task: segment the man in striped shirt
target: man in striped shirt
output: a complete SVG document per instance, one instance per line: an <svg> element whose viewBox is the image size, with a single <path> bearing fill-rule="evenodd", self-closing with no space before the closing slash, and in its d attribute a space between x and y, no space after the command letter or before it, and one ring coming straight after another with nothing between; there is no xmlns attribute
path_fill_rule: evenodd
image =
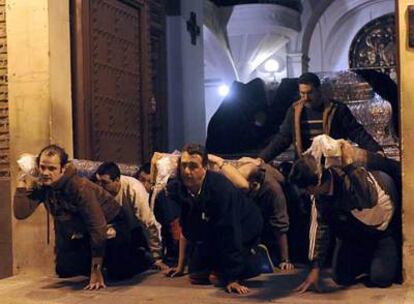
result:
<svg viewBox="0 0 414 304"><path fill-rule="evenodd" d="M381 147L355 118L345 104L329 99L322 94L320 80L318 76L312 73L304 73L299 78L299 89L300 99L290 107L278 132L273 138L266 148L259 155L259 159L268 162L285 150L293 143L297 157L299 156L310 147L313 138L324 133L335 139L349 139L356 143L362 148L372 152L378 152L384 154Z"/></svg>

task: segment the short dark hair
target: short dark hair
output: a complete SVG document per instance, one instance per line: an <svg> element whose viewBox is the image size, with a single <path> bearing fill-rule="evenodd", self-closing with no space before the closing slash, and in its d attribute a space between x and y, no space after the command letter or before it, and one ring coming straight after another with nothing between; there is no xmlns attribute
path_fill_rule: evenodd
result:
<svg viewBox="0 0 414 304"><path fill-rule="evenodd" d="M95 176L97 175L95 174L102 175L109 175L109 176L113 181L119 178L120 178L121 173L119 167L115 162L111 161L105 161L107 162L103 162L97 169L94 175Z"/></svg>
<svg viewBox="0 0 414 304"><path fill-rule="evenodd" d="M149 162L147 162L145 163L139 167L139 168L135 174L136 179L137 178L139 177L141 173L150 174L151 168L151 163Z"/></svg>
<svg viewBox="0 0 414 304"><path fill-rule="evenodd" d="M289 175L289 182L296 185L300 188L304 189L310 186L314 186L318 185L319 181L319 173L316 160L313 156L309 155L305 155L298 160L294 162L291 171Z"/></svg>
<svg viewBox="0 0 414 304"><path fill-rule="evenodd" d="M197 144L185 144L182 149L182 153L186 152L191 155L192 155L196 154L201 156L202 160L202 164L205 168L207 166L208 162L208 153L206 149L203 145Z"/></svg>
<svg viewBox="0 0 414 304"><path fill-rule="evenodd" d="M319 78L316 74L308 72L307 73L303 73L299 78L298 83L301 84L311 85L315 88L319 88L321 86L321 82Z"/></svg>
<svg viewBox="0 0 414 304"><path fill-rule="evenodd" d="M53 144L54 145L49 145L43 148L38 155L37 160L37 164L39 167L40 159L41 155L44 154L48 156L58 155L60 162L61 167L65 166L68 162L68 155L64 149L64 148L61 147L57 145Z"/></svg>

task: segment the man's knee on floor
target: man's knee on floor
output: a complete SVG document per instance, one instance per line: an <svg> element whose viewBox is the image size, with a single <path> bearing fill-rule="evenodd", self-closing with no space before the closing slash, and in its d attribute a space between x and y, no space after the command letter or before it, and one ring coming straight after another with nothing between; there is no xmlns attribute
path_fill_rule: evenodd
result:
<svg viewBox="0 0 414 304"><path fill-rule="evenodd" d="M66 278L74 276L74 275L70 270L66 268L61 266L62 265L56 265L55 270L56 273L59 278Z"/></svg>
<svg viewBox="0 0 414 304"><path fill-rule="evenodd" d="M66 278L80 275L84 275L88 276L90 273L90 257L86 256L84 259L81 255L75 254L58 254L55 259L55 271L59 278Z"/></svg>
<svg viewBox="0 0 414 304"><path fill-rule="evenodd" d="M211 283L209 278L211 273L210 272L206 272L202 271L204 272L193 272L189 274L189 279L191 284L198 285L207 285L211 284Z"/></svg>
<svg viewBox="0 0 414 304"><path fill-rule="evenodd" d="M83 269L80 267L76 267L76 268L71 266L56 264L55 271L58 277L61 278L67 278L82 275L88 276L91 273L88 271L90 267Z"/></svg>
<svg viewBox="0 0 414 304"><path fill-rule="evenodd" d="M355 280L355 278L337 271L334 271L333 275L333 279L336 284L343 286L348 286L352 285Z"/></svg>
<svg viewBox="0 0 414 304"><path fill-rule="evenodd" d="M371 273L370 277L370 281L375 287L379 287L384 288L391 286L395 277L393 273L381 271L375 271Z"/></svg>
<svg viewBox="0 0 414 304"><path fill-rule="evenodd" d="M131 278L139 272L134 269L124 267L126 268L116 269L110 269L112 268L107 269L107 274L110 279L116 281L125 280Z"/></svg>

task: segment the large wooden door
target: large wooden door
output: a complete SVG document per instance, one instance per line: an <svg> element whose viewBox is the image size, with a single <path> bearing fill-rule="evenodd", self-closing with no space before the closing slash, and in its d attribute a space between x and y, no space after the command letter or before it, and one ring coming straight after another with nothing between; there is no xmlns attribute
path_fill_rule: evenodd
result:
<svg viewBox="0 0 414 304"><path fill-rule="evenodd" d="M167 103L167 75L166 48L166 2L171 0L149 0L150 18L151 65L151 82L153 95L150 104L150 113L151 113L149 121L150 125L150 135L151 147L156 151L165 151L167 147L168 118Z"/></svg>
<svg viewBox="0 0 414 304"><path fill-rule="evenodd" d="M149 45L149 26L148 9L145 0L71 0L72 72L74 128L75 157L96 160L111 160L127 163L140 163L147 157L151 150L149 139L149 106L151 95L151 87Z"/></svg>

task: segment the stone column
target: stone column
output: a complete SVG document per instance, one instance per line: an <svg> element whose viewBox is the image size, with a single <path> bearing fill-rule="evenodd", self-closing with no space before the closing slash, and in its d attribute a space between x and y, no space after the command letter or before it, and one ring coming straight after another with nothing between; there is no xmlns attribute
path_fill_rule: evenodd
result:
<svg viewBox="0 0 414 304"><path fill-rule="evenodd" d="M204 81L203 40L203 1L181 0L177 5L175 12L167 17L167 36L168 92L169 150L180 149L183 144L190 142L204 144L206 135L205 126ZM191 18L192 13L195 13L195 20Z"/></svg>
<svg viewBox="0 0 414 304"><path fill-rule="evenodd" d="M306 57L301 53L288 53L287 56L287 77L291 78L295 77L299 77L305 70L306 69L307 71L309 59Z"/></svg>
<svg viewBox="0 0 414 304"><path fill-rule="evenodd" d="M396 0L398 26L399 40L399 69L400 73L399 78L400 112L401 118L401 149L402 171L403 182L402 193L403 225L403 272L405 284L413 285L414 281L414 186L414 140L413 142L414 130L413 118L414 116L414 74L411 72L414 71L414 48L408 46L408 5L414 5L414 0Z"/></svg>
<svg viewBox="0 0 414 304"><path fill-rule="evenodd" d="M70 58L69 0L38 0L34 1L24 0L7 0L6 20L8 43L8 89L9 93L10 147L11 190L14 194L17 176L17 169L16 158L23 152L37 154L41 148L49 144L54 143L64 146L71 156L73 151ZM46 244L47 230L45 209L41 206L28 220L22 221L13 220L13 240L14 268L15 272L28 272L32 271L53 272L53 239L50 245ZM50 227L50 234L53 235L53 223Z"/></svg>

